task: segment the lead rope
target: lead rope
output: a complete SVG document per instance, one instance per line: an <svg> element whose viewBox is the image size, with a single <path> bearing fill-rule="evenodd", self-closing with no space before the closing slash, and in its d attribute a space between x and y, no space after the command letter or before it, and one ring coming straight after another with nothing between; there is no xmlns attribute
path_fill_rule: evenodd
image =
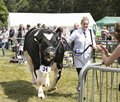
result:
<svg viewBox="0 0 120 102"><path fill-rule="evenodd" d="M95 53L95 50L93 48L93 53L92 53L91 57L92 59ZM90 29L90 32L92 44L93 45L92 33Z"/></svg>
<svg viewBox="0 0 120 102"><path fill-rule="evenodd" d="M73 53L71 49L69 47L64 37L62 37L65 42L66 45L68 49L73 55L77 56L81 56L88 48L92 46L92 45L89 45L82 53L78 54ZM40 61L40 66L41 64L41 57L42 59L41 52L41 45L39 43L39 49ZM60 44L61 40L62 39L60 39L58 44L55 50L55 52L56 52ZM54 61L55 57L54 57L50 65L50 67L51 67ZM93 40L92 43L93 44ZM92 40L92 37L91 38Z"/></svg>
<svg viewBox="0 0 120 102"><path fill-rule="evenodd" d="M63 38L68 49L74 56L81 56L88 48L92 46L93 45L89 45L82 53L77 53L79 54L74 53L69 47L64 37L61 38Z"/></svg>

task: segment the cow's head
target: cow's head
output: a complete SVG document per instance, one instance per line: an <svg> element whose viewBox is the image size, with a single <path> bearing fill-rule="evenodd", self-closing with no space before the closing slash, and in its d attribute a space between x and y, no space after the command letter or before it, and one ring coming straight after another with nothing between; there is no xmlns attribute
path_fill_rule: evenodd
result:
<svg viewBox="0 0 120 102"><path fill-rule="evenodd" d="M60 34L58 33L59 34L54 34L53 31L46 29L39 29L41 30L36 30L38 31L34 34L34 38L38 40L36 41L40 44L41 48L41 53L44 58L48 61L49 61L54 58L56 53L55 50L59 42L60 38Z"/></svg>

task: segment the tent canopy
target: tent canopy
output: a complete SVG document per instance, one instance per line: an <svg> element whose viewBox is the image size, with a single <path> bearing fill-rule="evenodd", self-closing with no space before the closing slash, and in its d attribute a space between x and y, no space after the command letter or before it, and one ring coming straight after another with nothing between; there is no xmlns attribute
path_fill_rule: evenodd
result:
<svg viewBox="0 0 120 102"><path fill-rule="evenodd" d="M74 25L74 23L76 23L80 24L81 20L83 17L87 17L89 20L89 26L93 26L93 24L96 24L90 13L9 13L8 22L8 27L12 26L17 27L21 24L23 24L25 26L28 24L30 24L32 27L37 25L37 23L45 24L47 27L51 27L49 26L53 27L55 25L65 27L73 27Z"/></svg>
<svg viewBox="0 0 120 102"><path fill-rule="evenodd" d="M96 21L96 24L102 28L103 25L114 25L118 22L120 22L120 17L109 17L107 16L103 18L100 20Z"/></svg>

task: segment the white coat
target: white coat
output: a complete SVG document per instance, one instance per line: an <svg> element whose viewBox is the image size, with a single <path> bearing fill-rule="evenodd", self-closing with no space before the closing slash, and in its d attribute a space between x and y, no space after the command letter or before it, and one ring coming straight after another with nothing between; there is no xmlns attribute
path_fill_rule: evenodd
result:
<svg viewBox="0 0 120 102"><path fill-rule="evenodd" d="M75 49L78 49L79 51L79 53L81 53L90 45L92 45L91 37L90 30L88 29L85 31L86 35L86 39L85 36L83 32L85 32L81 29L83 28L76 30L67 38L67 43L72 43L74 40L74 46L73 50L75 51ZM83 55L79 56L74 56L74 63L76 68L82 68L84 65L89 64L90 64L91 55L92 49L92 47L89 47L85 53ZM92 30L91 31L92 33L93 45L96 45L95 40L95 36Z"/></svg>

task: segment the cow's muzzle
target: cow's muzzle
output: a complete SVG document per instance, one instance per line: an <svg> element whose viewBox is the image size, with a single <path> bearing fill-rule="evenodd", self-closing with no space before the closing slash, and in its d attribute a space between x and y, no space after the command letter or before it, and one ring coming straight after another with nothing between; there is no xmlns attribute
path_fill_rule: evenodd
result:
<svg viewBox="0 0 120 102"><path fill-rule="evenodd" d="M45 51L45 57L50 58L48 59L53 59L55 56L55 48L51 47L48 47Z"/></svg>

